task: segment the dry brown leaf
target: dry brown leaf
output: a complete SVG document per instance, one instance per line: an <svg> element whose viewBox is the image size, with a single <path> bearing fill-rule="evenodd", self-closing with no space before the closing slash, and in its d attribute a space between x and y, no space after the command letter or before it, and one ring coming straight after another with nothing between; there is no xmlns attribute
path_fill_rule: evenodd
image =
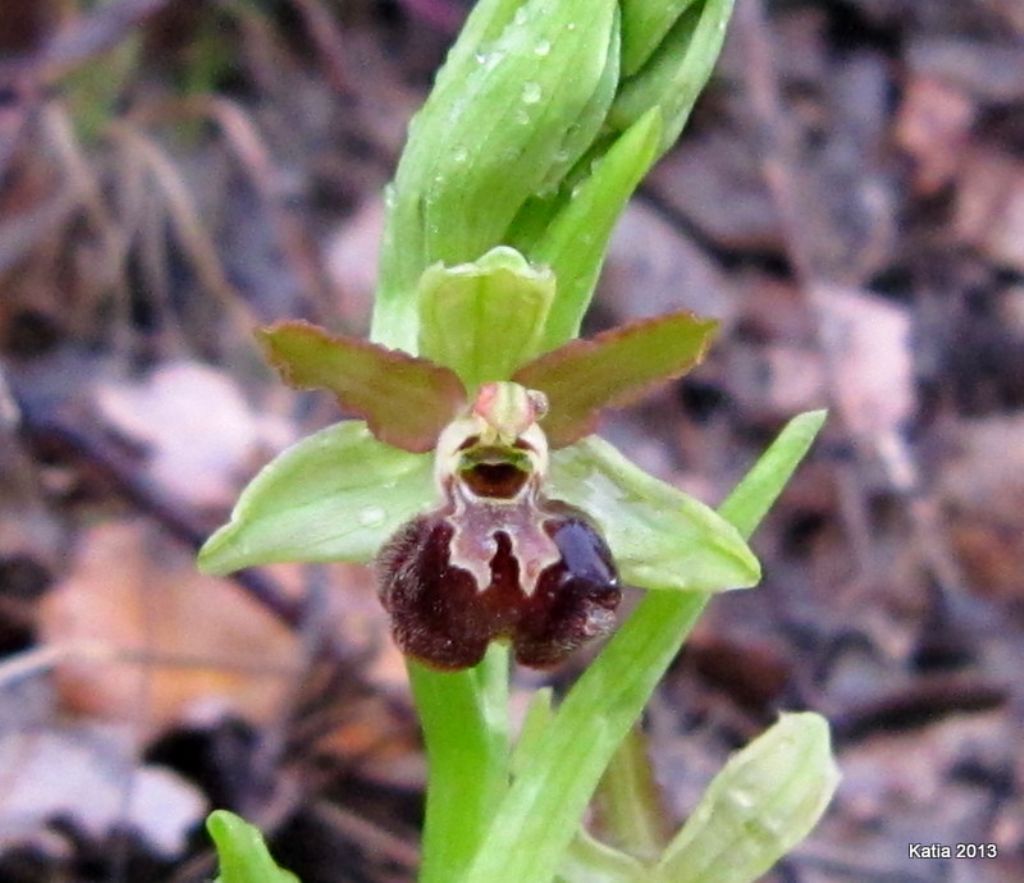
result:
<svg viewBox="0 0 1024 883"><path fill-rule="evenodd" d="M941 471L938 492L946 507L946 522L951 542L970 585L992 595L1007 598L1024 596L1021 574L1024 570L1024 548L1020 541L1020 514L1024 506L1024 417L1000 416L961 422L955 440L957 450Z"/></svg>
<svg viewBox="0 0 1024 883"><path fill-rule="evenodd" d="M224 373L198 362L164 363L142 382L101 383L94 394L100 414L109 426L128 439L147 446L149 475L163 492L197 507L222 506L232 499L237 488L237 476L261 447L282 448L291 440L291 431L283 422L255 414L234 382Z"/></svg>
<svg viewBox="0 0 1024 883"><path fill-rule="evenodd" d="M838 286L820 284L816 290L816 298L823 312L824 343L834 367L834 393L845 422L855 436L869 440L897 431L911 415L915 406L910 315L905 308L870 293Z"/></svg>
<svg viewBox="0 0 1024 883"><path fill-rule="evenodd" d="M960 178L954 229L961 240L977 248L990 259L1003 266L1020 272L1024 271L1024 163L1005 154L991 150L979 150L972 153L967 160Z"/></svg>
<svg viewBox="0 0 1024 883"><path fill-rule="evenodd" d="M45 597L40 614L41 640L55 646L94 641L121 656L107 659L71 657L57 668L57 682L63 704L70 710L109 719L139 719L154 731L177 722L190 713L213 708L232 709L256 722L269 720L279 708L298 663L298 640L289 630L244 595L234 583L198 574L191 553L141 523L103 523L82 532L68 576ZM139 657L150 657L152 661L140 664Z"/></svg>
<svg viewBox="0 0 1024 883"><path fill-rule="evenodd" d="M922 196L933 196L953 179L959 167L975 116L975 105L966 94L940 79L925 77L913 78L906 91L894 128L896 142L915 161L914 188Z"/></svg>

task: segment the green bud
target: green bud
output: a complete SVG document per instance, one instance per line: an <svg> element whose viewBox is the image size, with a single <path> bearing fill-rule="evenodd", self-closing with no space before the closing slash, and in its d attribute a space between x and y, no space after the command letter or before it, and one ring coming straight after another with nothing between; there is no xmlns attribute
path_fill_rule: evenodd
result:
<svg viewBox="0 0 1024 883"><path fill-rule="evenodd" d="M483 0L453 51L430 97L413 122L390 195L373 336L380 343L414 352L417 343L414 289L423 269L439 260L449 265L472 261L503 240L513 219L530 196L552 188L591 145L606 117L618 71L618 3L613 0L528 0L517 8L505 0Z"/></svg>
<svg viewBox="0 0 1024 883"><path fill-rule="evenodd" d="M485 382L507 379L517 369L540 352L541 337L555 293L555 276L549 268L532 267L515 249L501 246L493 249L475 262L449 267L437 264L427 268L418 284L419 326L419 350L421 354L456 371L470 390Z"/></svg>
<svg viewBox="0 0 1024 883"><path fill-rule="evenodd" d="M701 802L663 856L652 879L674 883L753 883L809 833L826 809L840 778L832 756L828 724L820 715L809 713L784 714L779 722L735 755L713 780Z"/></svg>
<svg viewBox="0 0 1024 883"><path fill-rule="evenodd" d="M225 810L216 810L207 817L207 829L216 846L220 867L220 874L214 883L300 883L295 875L281 868L273 861L260 831L239 817Z"/></svg>
<svg viewBox="0 0 1024 883"><path fill-rule="evenodd" d="M632 76L645 64L683 13L700 0L621 0L623 22L622 29L622 71L624 76Z"/></svg>
<svg viewBox="0 0 1024 883"><path fill-rule="evenodd" d="M628 62L635 63L647 53L647 61L621 83L618 95L609 115L608 122L615 129L624 131L652 107L660 108L664 125L660 152L667 150L677 139L701 91L709 78L721 49L734 0L705 0L699 3L681 3L677 0L663 0L659 3L646 3L642 0L633 0L624 13L624 46L631 47L624 69L629 70ZM631 30L630 5L659 7L680 6L685 9L656 48L651 51L650 43L657 30L648 22ZM656 23L658 28L664 25L663 19Z"/></svg>

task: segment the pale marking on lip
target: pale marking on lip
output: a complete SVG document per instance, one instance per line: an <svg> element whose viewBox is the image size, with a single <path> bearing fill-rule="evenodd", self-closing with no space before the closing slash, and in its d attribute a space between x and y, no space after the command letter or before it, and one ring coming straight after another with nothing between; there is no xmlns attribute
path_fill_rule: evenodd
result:
<svg viewBox="0 0 1024 883"><path fill-rule="evenodd" d="M447 502L440 514L454 531L449 544L449 565L461 568L473 578L478 592L485 592L492 582L491 563L498 550L497 534L502 531L510 538L511 552L519 566L520 589L528 597L533 595L543 570L562 559L558 547L542 526L549 516L541 491L548 469L548 448L546 436L535 420L547 410L543 395L511 383L495 385L488 395L506 394L516 407L505 408L515 417L522 411L530 421L513 422L517 434L511 440L498 438L495 429L481 413L473 411L454 421L440 434L435 455L435 476L440 492ZM530 468L529 478L515 496L503 498L476 495L460 476L460 468L475 448L507 449L509 461L521 464L524 454ZM465 441L476 436L479 442L468 449L462 449ZM483 405L490 404L485 395ZM480 409L491 416L486 407Z"/></svg>
<svg viewBox="0 0 1024 883"><path fill-rule="evenodd" d="M471 575L479 592L487 591L492 579L490 563L498 549L497 534L504 531L510 539L512 553L519 565L520 588L528 598L535 592L540 576L547 567L562 559L557 545L544 529L543 525L548 516L539 500L536 478L531 478L518 495L510 500L477 497L459 481L453 480L450 484L451 510L442 517L454 528L449 547L451 565L460 567Z"/></svg>

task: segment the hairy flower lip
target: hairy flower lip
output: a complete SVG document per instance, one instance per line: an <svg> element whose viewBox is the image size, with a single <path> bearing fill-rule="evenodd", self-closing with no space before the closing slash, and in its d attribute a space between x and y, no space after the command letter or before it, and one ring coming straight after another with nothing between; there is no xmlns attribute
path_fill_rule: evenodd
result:
<svg viewBox="0 0 1024 883"><path fill-rule="evenodd" d="M528 492L512 508L488 499L468 500L461 486L453 483L449 502L402 525L382 548L375 565L382 604L390 615L393 637L403 652L438 670L457 670L477 664L491 641L510 641L516 660L530 667L549 668L561 662L584 643L611 630L621 595L618 575L610 549L591 519L575 507Z"/></svg>

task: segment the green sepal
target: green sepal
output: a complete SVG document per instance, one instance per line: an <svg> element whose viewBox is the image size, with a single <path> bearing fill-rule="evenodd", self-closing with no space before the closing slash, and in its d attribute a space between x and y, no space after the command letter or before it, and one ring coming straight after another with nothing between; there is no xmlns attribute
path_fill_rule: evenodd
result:
<svg viewBox="0 0 1024 883"><path fill-rule="evenodd" d="M514 381L530 389L539 390L547 396L550 411L541 424L553 449L564 447L593 432L601 409L625 406L639 400L659 385L683 375L700 361L718 324L715 320L698 318L686 310L635 322L609 330L589 339L574 340L529 363L513 375Z"/></svg>
<svg viewBox="0 0 1024 883"><path fill-rule="evenodd" d="M627 77L636 73L651 56L683 12L699 0L621 0L623 21L622 26L622 74Z"/></svg>
<svg viewBox="0 0 1024 883"><path fill-rule="evenodd" d="M609 113L608 122L613 129L624 130L654 106L660 109L664 121L659 154L675 143L699 95L710 77L723 43L734 0L705 0L704 4L694 5L682 13L646 64L635 74L622 82L618 95Z"/></svg>
<svg viewBox="0 0 1024 883"><path fill-rule="evenodd" d="M585 511L598 523L611 549L624 584L646 589L712 592L755 585L760 579L760 564L736 529L704 504L647 474L601 438L592 437L552 455L547 493L553 498L560 499Z"/></svg>
<svg viewBox="0 0 1024 883"><path fill-rule="evenodd" d="M571 167L587 144L574 134L579 127L596 135L613 97L600 91L605 82L618 12L616 0L526 0L508 22L504 17L511 7L501 7L497 19L505 22L496 37L474 43L472 57L458 45L452 55L458 77L443 69L436 88L414 120L392 188L381 257L381 273L372 331L373 340L412 352L416 344L414 288L424 268L440 260L449 266L473 260L504 241L510 224L527 198L550 185L553 167ZM499 29L482 26L489 36Z"/></svg>
<svg viewBox="0 0 1024 883"><path fill-rule="evenodd" d="M281 453L252 480L239 497L229 523L220 528L201 549L198 560L201 571L219 575L250 566L283 561L369 563L383 542L403 523L435 503L437 495L432 477L433 459L430 455L412 455L377 441L361 421L343 421L306 438Z"/></svg>
<svg viewBox="0 0 1024 883"><path fill-rule="evenodd" d="M541 334L555 294L555 278L550 269L531 266L521 254L512 248L502 246L493 249L475 262L448 267L438 264L425 270L418 286L419 318L419 350L421 354L456 371L469 390L488 381L506 380L519 367L539 352Z"/></svg>
<svg viewBox="0 0 1024 883"><path fill-rule="evenodd" d="M217 849L220 873L214 883L301 883L296 875L279 867L273 859L259 830L236 815L225 810L216 810L207 817L206 828Z"/></svg>
<svg viewBox="0 0 1024 883"><path fill-rule="evenodd" d="M334 393L342 406L365 418L372 433L382 442L415 453L431 451L441 431L456 415L466 400L466 391L455 374L448 368L398 350L391 350L358 338L330 334L324 329L303 321L285 321L256 332L270 360L288 384L300 389L324 388Z"/></svg>
<svg viewBox="0 0 1024 883"><path fill-rule="evenodd" d="M828 722L818 714L808 713L786 714L772 727L731 758L723 770L716 775L693 814L665 852L652 878L662 883L753 883L810 832L825 810L837 786L840 777L831 752Z"/></svg>
<svg viewBox="0 0 1024 883"><path fill-rule="evenodd" d="M584 315L593 295L613 229L632 194L656 158L662 131L660 111L656 107L638 120L589 165L591 173L563 195L560 207L534 245L526 252L532 261L550 266L558 279L558 291L544 331L542 351L555 348L577 336Z"/></svg>

